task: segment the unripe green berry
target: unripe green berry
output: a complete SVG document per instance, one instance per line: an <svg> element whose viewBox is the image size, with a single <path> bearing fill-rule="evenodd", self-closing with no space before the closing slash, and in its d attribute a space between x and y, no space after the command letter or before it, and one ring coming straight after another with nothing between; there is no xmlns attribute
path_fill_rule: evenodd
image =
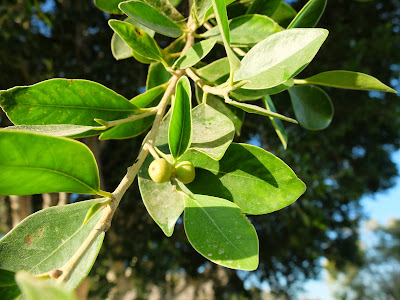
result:
<svg viewBox="0 0 400 300"><path fill-rule="evenodd" d="M180 181L185 184L191 183L194 180L195 176L195 169L194 165L190 162L189 161L186 161L179 163L176 167L174 171L176 178Z"/></svg>
<svg viewBox="0 0 400 300"><path fill-rule="evenodd" d="M166 160L162 158L158 158L153 161L150 165L148 171L149 175L154 182L161 183L167 182L170 178L171 177L172 167L170 163Z"/></svg>

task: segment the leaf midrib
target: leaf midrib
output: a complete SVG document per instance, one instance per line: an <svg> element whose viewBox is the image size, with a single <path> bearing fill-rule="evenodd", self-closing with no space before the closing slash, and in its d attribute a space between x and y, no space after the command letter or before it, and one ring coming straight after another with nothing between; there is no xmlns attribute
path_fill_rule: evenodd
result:
<svg viewBox="0 0 400 300"><path fill-rule="evenodd" d="M90 110L110 111L130 112L134 112L138 110L138 109L131 108L133 109L122 109L102 108L94 107L76 106L58 105L48 104L34 103L30 103L20 102L19 100L18 105L33 106L48 107L67 108L79 109Z"/></svg>
<svg viewBox="0 0 400 300"><path fill-rule="evenodd" d="M199 203L194 197L190 197L198 206L211 221L224 238L240 253L245 256L246 255L247 255L246 253L239 249L232 243L230 239L228 239L221 229L217 225L212 218L206 211Z"/></svg>
<svg viewBox="0 0 400 300"><path fill-rule="evenodd" d="M60 175L63 176L70 178L74 180L80 184L84 186L90 190L96 193L96 190L94 189L84 182L80 180L79 179L67 174L60 171L50 169L39 167L21 166L16 166L0 164L0 167L16 168L20 168L37 170L41 170L46 171L51 173L55 173Z"/></svg>

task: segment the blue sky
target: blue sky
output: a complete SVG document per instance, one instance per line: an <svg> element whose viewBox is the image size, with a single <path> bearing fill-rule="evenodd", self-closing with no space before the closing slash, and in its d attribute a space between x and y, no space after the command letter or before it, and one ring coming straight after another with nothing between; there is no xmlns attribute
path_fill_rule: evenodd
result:
<svg viewBox="0 0 400 300"><path fill-rule="evenodd" d="M395 218L400 218L400 177L397 177L396 183L394 187L384 192L378 193L374 195L365 197L361 200L364 210L369 217L369 219L375 219L380 225L386 225L388 220ZM331 293L332 286L328 282L328 275L326 271L322 271L320 280L311 280L306 283L304 287L306 291L299 296L299 299L308 299L333 300ZM400 170L400 151L396 151L392 157L397 166L398 170ZM361 240L365 243L371 237L365 229L361 231ZM364 226L363 222L360 226Z"/></svg>

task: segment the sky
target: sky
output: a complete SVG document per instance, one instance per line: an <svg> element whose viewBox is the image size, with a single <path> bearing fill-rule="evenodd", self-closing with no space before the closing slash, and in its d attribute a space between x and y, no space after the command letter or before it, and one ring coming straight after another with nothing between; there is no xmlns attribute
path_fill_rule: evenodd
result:
<svg viewBox="0 0 400 300"><path fill-rule="evenodd" d="M388 220L395 218L400 218L400 177L397 177L395 185L390 189L380 193L370 196L365 196L361 201L361 203L364 208L365 213L369 216L369 219L374 219L381 225L387 225ZM306 283L304 287L306 292L299 294L299 299L326 300L334 300L334 299L331 293L332 287L328 282L328 273L324 270L321 274L321 278L318 280L311 280ZM370 234L364 227L366 220L360 224L361 240L366 244L371 237ZM392 154L393 160L396 164L399 171L400 171L400 150Z"/></svg>

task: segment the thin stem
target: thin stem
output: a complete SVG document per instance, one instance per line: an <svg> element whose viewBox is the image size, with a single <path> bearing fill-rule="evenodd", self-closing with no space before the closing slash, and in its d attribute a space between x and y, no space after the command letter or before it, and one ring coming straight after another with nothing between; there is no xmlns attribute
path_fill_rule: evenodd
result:
<svg viewBox="0 0 400 300"><path fill-rule="evenodd" d="M241 49L237 47L232 48L233 50L234 51L239 55L241 56L245 56L247 53Z"/></svg>
<svg viewBox="0 0 400 300"><path fill-rule="evenodd" d="M307 84L310 82L305 81L307 80L299 79L294 79L294 84Z"/></svg>
<svg viewBox="0 0 400 300"><path fill-rule="evenodd" d="M80 247L63 267L59 269L62 274L57 280L59 282L64 282L68 281L71 275L85 254L98 237L110 227L113 216L123 196L134 180L139 170L150 151L149 149L154 147L154 143L156 135L161 123L170 99L174 92L177 83L180 77L184 75L184 70L178 70L174 72L172 77L168 83L168 86L159 104L156 108L156 114L154 122L146 141L134 163L131 167L129 167L126 174L123 178L118 186L113 193L108 195L111 201L102 211L103 215L102 216ZM187 36L186 44L182 52L182 56L194 43L194 31L197 29L193 19L190 16L188 22L188 27L190 31Z"/></svg>
<svg viewBox="0 0 400 300"><path fill-rule="evenodd" d="M158 159L160 158L158 154L154 148L155 147L151 147L147 144L148 149L150 153L153 157L154 159Z"/></svg>
<svg viewBox="0 0 400 300"><path fill-rule="evenodd" d="M155 107L145 112L140 114L134 115L132 115L126 118L117 120L110 121L106 121L98 119L95 119L95 121L99 123L105 127L104 129L105 129L122 124L135 121L149 116L153 115L157 113L157 107Z"/></svg>

